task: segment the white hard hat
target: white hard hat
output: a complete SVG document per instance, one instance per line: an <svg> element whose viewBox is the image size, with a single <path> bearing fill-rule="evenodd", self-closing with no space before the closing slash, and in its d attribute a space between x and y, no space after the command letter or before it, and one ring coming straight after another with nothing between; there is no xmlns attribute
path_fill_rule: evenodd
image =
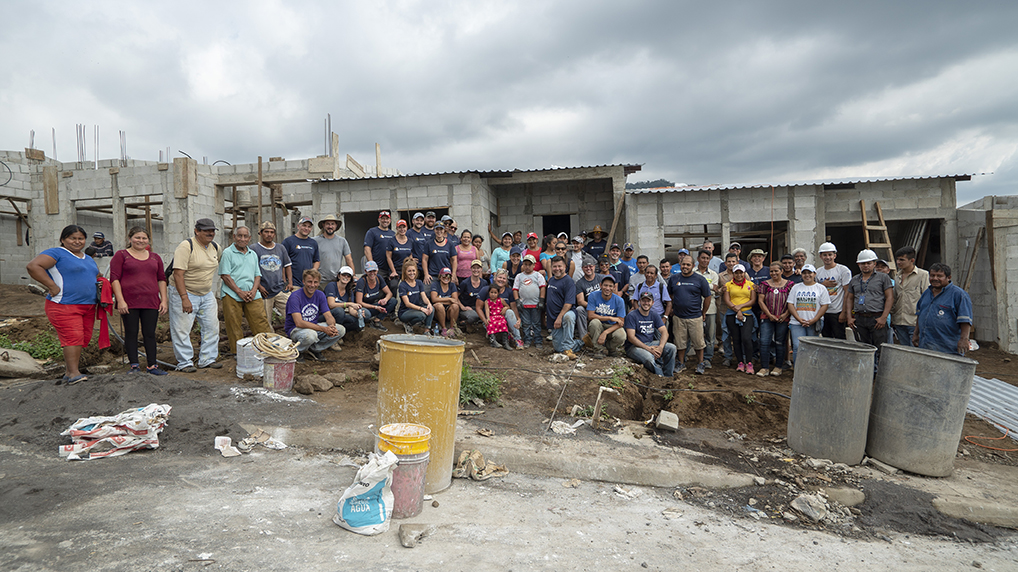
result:
<svg viewBox="0 0 1018 572"><path fill-rule="evenodd" d="M832 252L838 252L834 244L830 242L824 242L820 247L818 253Z"/></svg>
<svg viewBox="0 0 1018 572"><path fill-rule="evenodd" d="M860 251L857 257L857 264L867 262L873 262L878 260L878 258L874 251L869 249L865 249Z"/></svg>

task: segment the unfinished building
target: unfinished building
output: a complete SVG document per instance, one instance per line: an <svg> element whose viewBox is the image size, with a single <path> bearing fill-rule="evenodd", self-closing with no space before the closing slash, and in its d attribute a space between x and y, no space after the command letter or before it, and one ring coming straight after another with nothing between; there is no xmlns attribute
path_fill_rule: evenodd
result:
<svg viewBox="0 0 1018 572"><path fill-rule="evenodd" d="M299 160L276 158L243 165L205 165L184 156L165 163L134 160L107 160L84 164L58 162L31 148L22 152L0 151L0 238L0 283L29 283L25 265L42 250L58 243L59 231L68 224L81 224L88 232L101 231L118 247L125 245L127 228L137 225L150 229L154 251L166 257L179 242L192 235L195 220L210 217L225 231L217 239L227 243L237 225L256 227L262 219L275 221L281 238L291 233L298 217L337 214L342 222L339 232L349 240L359 265L364 235L384 209L408 221L414 212L430 210L456 218L460 230L469 229L484 236L490 250L489 225L495 235L517 230L574 235L599 225L617 242L630 241L653 262L711 238L720 250L736 239L744 245L744 252L758 247L776 255L804 247L815 264L817 247L828 239L838 244L842 262L855 271L854 254L869 244L914 245L921 267L944 261L952 266L956 283L970 290L975 308L976 340L998 342L1003 350L1018 353L1018 289L1007 287L1018 278L1018 201L1015 197L988 197L957 209L955 183L970 180L970 175L931 177L863 179L774 185L704 186L625 190L626 177L642 167L630 164L532 170L476 171L406 175L379 165L367 170L351 157L325 156ZM876 248L879 256L893 259L890 249Z"/></svg>

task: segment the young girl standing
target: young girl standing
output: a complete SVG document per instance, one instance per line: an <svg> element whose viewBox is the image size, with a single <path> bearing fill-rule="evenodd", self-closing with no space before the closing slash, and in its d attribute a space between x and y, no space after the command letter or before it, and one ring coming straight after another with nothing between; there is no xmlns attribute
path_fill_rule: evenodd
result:
<svg viewBox="0 0 1018 572"><path fill-rule="evenodd" d="M487 326L486 332L493 347L503 347L507 350L512 351L512 346L509 339L507 322L505 318L506 307L496 287L490 287L487 292L488 296L484 307L485 319Z"/></svg>

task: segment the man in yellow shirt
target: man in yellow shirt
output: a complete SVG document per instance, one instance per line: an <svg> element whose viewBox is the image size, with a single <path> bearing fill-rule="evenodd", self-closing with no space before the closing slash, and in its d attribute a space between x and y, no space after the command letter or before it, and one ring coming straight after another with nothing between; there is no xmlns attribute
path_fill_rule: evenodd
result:
<svg viewBox="0 0 1018 572"><path fill-rule="evenodd" d="M169 314L171 335L178 371L189 373L197 371L194 364L194 350L190 340L190 332L194 324L195 318L199 319L201 338L198 368L221 368L222 364L217 362L220 327L218 319L218 305L212 288L215 275L218 271L221 252L220 246L213 240L217 229L212 219L203 218L196 221L193 237L181 242L176 248L172 261L172 281L169 288Z"/></svg>

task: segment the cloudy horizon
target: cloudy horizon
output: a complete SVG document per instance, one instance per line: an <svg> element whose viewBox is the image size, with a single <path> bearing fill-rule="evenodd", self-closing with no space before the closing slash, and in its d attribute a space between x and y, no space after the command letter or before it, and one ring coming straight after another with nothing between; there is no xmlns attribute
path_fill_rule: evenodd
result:
<svg viewBox="0 0 1018 572"><path fill-rule="evenodd" d="M407 173L524 169L623 163L644 165L629 182L663 178L681 184L729 184L855 178L992 173L958 185L959 205L986 195L1015 194L1018 177L1018 31L1018 4L933 2L777 3L741 2L402 2L294 4L267 2L143 4L21 2L8 5L11 25L0 40L8 64L0 85L0 106L7 114L0 130L1 149L22 150L35 129L35 147L52 154L51 127L56 129L57 159L75 161L75 124L86 124L89 160L93 157L92 125L101 125L103 160L119 156L118 130L127 131L129 156L155 161L161 149L236 163L254 162L258 155L303 158L324 153L324 118L331 113L333 130L340 135L339 152L373 166L375 142L381 144L383 165Z"/></svg>

